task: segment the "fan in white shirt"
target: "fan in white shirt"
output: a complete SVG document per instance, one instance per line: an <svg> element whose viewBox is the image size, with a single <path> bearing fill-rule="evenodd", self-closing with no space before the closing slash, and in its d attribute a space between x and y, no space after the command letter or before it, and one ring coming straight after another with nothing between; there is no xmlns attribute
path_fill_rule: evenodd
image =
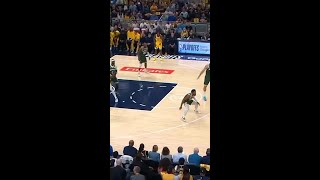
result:
<svg viewBox="0 0 320 180"><path fill-rule="evenodd" d="M178 163L180 158L184 158L186 163L187 161L187 155L185 154L183 154L183 147L179 146L178 149L178 153L174 154L173 157L173 163Z"/></svg>

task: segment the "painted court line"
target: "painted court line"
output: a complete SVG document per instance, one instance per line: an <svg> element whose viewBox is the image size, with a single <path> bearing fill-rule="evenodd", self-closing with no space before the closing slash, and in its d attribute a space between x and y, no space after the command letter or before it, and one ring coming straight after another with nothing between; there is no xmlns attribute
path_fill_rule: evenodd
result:
<svg viewBox="0 0 320 180"><path fill-rule="evenodd" d="M162 132L174 129L181 127L184 127L190 124L198 121L203 119L208 116L210 116L210 113L209 113L205 115L192 121L184 123L184 124L168 128L152 132L140 134L138 135L133 135L120 137L110 138L111 139L124 139L136 137L148 135L152 134L156 134Z"/></svg>

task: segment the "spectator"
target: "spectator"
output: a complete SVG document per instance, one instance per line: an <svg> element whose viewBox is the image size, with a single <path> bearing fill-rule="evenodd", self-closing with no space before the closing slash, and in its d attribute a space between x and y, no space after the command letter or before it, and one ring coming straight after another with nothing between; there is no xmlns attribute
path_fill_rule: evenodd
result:
<svg viewBox="0 0 320 180"><path fill-rule="evenodd" d="M145 176L140 174L140 167L139 166L135 166L133 169L134 175L133 174L130 178L130 180L145 180Z"/></svg>
<svg viewBox="0 0 320 180"><path fill-rule="evenodd" d="M171 156L170 151L168 147L164 147L162 151L161 158L160 157L161 160L165 158L168 158L172 163L172 154Z"/></svg>
<svg viewBox="0 0 320 180"><path fill-rule="evenodd" d="M112 156L113 152L113 148L110 144L110 150L109 155Z"/></svg>
<svg viewBox="0 0 320 180"><path fill-rule="evenodd" d="M149 54L150 53L153 53L154 49L154 43L153 38L151 33L149 31L147 38L146 36L146 41L148 49Z"/></svg>
<svg viewBox="0 0 320 180"><path fill-rule="evenodd" d="M195 36L191 30L188 34L188 38L186 39L195 39Z"/></svg>
<svg viewBox="0 0 320 180"><path fill-rule="evenodd" d="M175 55L176 53L176 43L175 45L176 41L176 38L174 33L172 32L170 35L170 37L168 42L169 46L168 44L168 50L167 50L169 55Z"/></svg>
<svg viewBox="0 0 320 180"><path fill-rule="evenodd" d="M114 151L111 159L110 160L110 166L112 167L116 167L117 163L116 165L116 160L119 159L119 155L117 151Z"/></svg>
<svg viewBox="0 0 320 180"><path fill-rule="evenodd" d="M195 165L200 166L200 162L202 157L197 153L199 153L199 149L198 148L194 148L194 153L189 155L188 162Z"/></svg>
<svg viewBox="0 0 320 180"><path fill-rule="evenodd" d="M185 39L188 38L189 34L187 30L186 29L185 27L181 33L181 38Z"/></svg>
<svg viewBox="0 0 320 180"><path fill-rule="evenodd" d="M144 145L142 142L139 147L138 153L141 154L141 155L143 159L146 158L147 158L148 152L144 150Z"/></svg>
<svg viewBox="0 0 320 180"><path fill-rule="evenodd" d="M176 9L176 4L174 3L172 3L167 9L168 12L174 12Z"/></svg>
<svg viewBox="0 0 320 180"><path fill-rule="evenodd" d="M200 163L201 164L205 164L210 165L210 148L208 148L206 152L206 156L202 157Z"/></svg>
<svg viewBox="0 0 320 180"><path fill-rule="evenodd" d="M129 142L129 146L124 147L123 153L124 155L128 155L132 157L135 157L137 154L137 150L134 146L133 148L134 142L135 141L131 140Z"/></svg>
<svg viewBox="0 0 320 180"><path fill-rule="evenodd" d="M200 19L200 22L206 22L207 17L206 16L203 12Z"/></svg>
<svg viewBox="0 0 320 180"><path fill-rule="evenodd" d="M190 22L189 21L186 25L186 27L185 27L188 32L192 31L193 29L193 28Z"/></svg>
<svg viewBox="0 0 320 180"><path fill-rule="evenodd" d="M190 170L186 165L183 170L183 174L180 178L180 180L193 180L193 178L190 174Z"/></svg>
<svg viewBox="0 0 320 180"><path fill-rule="evenodd" d="M154 2L150 8L150 11L153 13L157 12L158 8L158 7L155 2Z"/></svg>
<svg viewBox="0 0 320 180"><path fill-rule="evenodd" d="M142 31L140 40L140 44L143 45L145 42L146 44L146 37L144 31Z"/></svg>
<svg viewBox="0 0 320 180"><path fill-rule="evenodd" d="M141 154L137 154L137 155L133 160L132 164L130 165L130 169L133 169L135 165L136 166L139 166L141 170L140 169L141 173L141 174L146 175L149 173L149 169L147 165L143 162L145 161L142 161L142 157Z"/></svg>
<svg viewBox="0 0 320 180"><path fill-rule="evenodd" d="M124 18L124 19L128 21L129 19L130 21L130 12L126 12Z"/></svg>
<svg viewBox="0 0 320 180"><path fill-rule="evenodd" d="M167 169L167 171L162 173L162 180L178 180L179 178L179 177L174 175L173 172L174 170L172 166L170 165Z"/></svg>
<svg viewBox="0 0 320 180"><path fill-rule="evenodd" d="M125 180L126 176L126 174L127 174L125 170L122 166L122 162L121 159L117 159L116 162L116 167L110 169L110 179L113 180Z"/></svg>
<svg viewBox="0 0 320 180"><path fill-rule="evenodd" d="M139 1L141 0L138 0L136 4L137 8L138 9L136 10L141 12L143 10L143 6L142 2Z"/></svg>
<svg viewBox="0 0 320 180"><path fill-rule="evenodd" d="M161 175L167 173L168 168L171 164L171 162L168 158L164 158L160 160L159 164L159 168L158 172L159 171Z"/></svg>
<svg viewBox="0 0 320 180"><path fill-rule="evenodd" d="M130 170L129 168L131 164L133 164L133 158L131 156L127 155L123 155L119 158L122 160L123 168L124 166L125 170L131 171Z"/></svg>
<svg viewBox="0 0 320 180"><path fill-rule="evenodd" d="M140 28L137 26L139 26L137 22L138 21L133 21L132 23L132 27L135 28Z"/></svg>
<svg viewBox="0 0 320 180"><path fill-rule="evenodd" d="M167 24L165 26L167 30L170 30L172 28L172 24L169 22L167 22Z"/></svg>
<svg viewBox="0 0 320 180"><path fill-rule="evenodd" d="M145 14L147 14L151 12L149 7L146 3L145 5L144 3L142 12Z"/></svg>
<svg viewBox="0 0 320 180"><path fill-rule="evenodd" d="M184 158L180 158L178 163L179 164L175 166L175 174L178 175L182 176L184 167L185 165L185 159Z"/></svg>
<svg viewBox="0 0 320 180"><path fill-rule="evenodd" d="M150 25L149 31L152 35L153 34L156 32L154 26L155 25Z"/></svg>
<svg viewBox="0 0 320 180"><path fill-rule="evenodd" d="M189 21L193 21L193 20L195 17L195 13L193 9L194 8L190 8L189 12L188 13L189 17L188 18Z"/></svg>
<svg viewBox="0 0 320 180"><path fill-rule="evenodd" d="M124 29L121 29L119 37L119 43L118 48L120 52L124 52L126 48L127 33Z"/></svg>
<svg viewBox="0 0 320 180"><path fill-rule="evenodd" d="M180 14L180 15L183 19L187 19L189 15L188 16L188 12L184 9L183 10Z"/></svg>
<svg viewBox="0 0 320 180"><path fill-rule="evenodd" d="M137 7L134 3L134 2L131 1L130 3L129 10L132 12L136 12L137 11Z"/></svg>
<svg viewBox="0 0 320 180"><path fill-rule="evenodd" d="M120 5L124 4L124 0L117 0L116 3L117 4L119 5L120 3Z"/></svg>
<svg viewBox="0 0 320 180"><path fill-rule="evenodd" d="M184 158L187 162L187 157L184 153L183 155L183 147L179 146L177 150L179 152L173 155L173 163L178 163L179 159L182 158Z"/></svg>
<svg viewBox="0 0 320 180"><path fill-rule="evenodd" d="M150 151L148 155L151 160L155 161L160 162L160 153L156 152L158 151L158 146L156 145L154 145L152 151Z"/></svg>
<svg viewBox="0 0 320 180"><path fill-rule="evenodd" d="M145 20L142 20L140 24L140 28L144 28L146 25L146 24Z"/></svg>
<svg viewBox="0 0 320 180"><path fill-rule="evenodd" d="M118 12L117 14L116 10L113 10L111 14L111 18L117 18L118 16Z"/></svg>

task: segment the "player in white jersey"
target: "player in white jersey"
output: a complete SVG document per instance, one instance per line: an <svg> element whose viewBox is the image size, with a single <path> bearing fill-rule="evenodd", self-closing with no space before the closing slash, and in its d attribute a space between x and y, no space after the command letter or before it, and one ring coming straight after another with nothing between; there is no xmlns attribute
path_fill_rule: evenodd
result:
<svg viewBox="0 0 320 180"><path fill-rule="evenodd" d="M195 105L195 112L198 113L199 113L198 108L199 105L200 107L200 103L196 100L195 95L196 97L196 91L197 90L193 89L192 88L191 93L186 94L182 101L179 109L180 110L182 109L182 105L184 105L184 110L182 118L183 121L185 121L185 117L187 113L189 110L189 106L191 105Z"/></svg>
<svg viewBox="0 0 320 180"><path fill-rule="evenodd" d="M111 81L110 84L110 90L115 99L116 104L118 101L118 99L115 92L115 88L111 85ZM110 76L110 81L111 79L111 74Z"/></svg>

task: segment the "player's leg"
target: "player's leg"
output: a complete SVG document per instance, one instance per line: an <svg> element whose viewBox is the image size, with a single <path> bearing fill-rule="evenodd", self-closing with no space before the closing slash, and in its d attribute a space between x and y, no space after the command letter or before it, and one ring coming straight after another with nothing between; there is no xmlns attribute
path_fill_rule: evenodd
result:
<svg viewBox="0 0 320 180"><path fill-rule="evenodd" d="M197 102L193 101L192 104L193 105L195 106L195 110L193 110L197 113L199 113L198 108L199 106Z"/></svg>
<svg viewBox="0 0 320 180"><path fill-rule="evenodd" d="M156 45L154 49L155 50L154 55L155 55L159 54L158 53L158 46ZM154 56L153 59L153 61L156 61L156 57Z"/></svg>
<svg viewBox="0 0 320 180"><path fill-rule="evenodd" d="M162 58L163 52L163 45L161 43L159 46L159 49L160 61L163 61L163 56Z"/></svg>
<svg viewBox="0 0 320 180"><path fill-rule="evenodd" d="M206 93L207 87L210 82L210 77L205 76L204 84L203 91L203 100L206 101L207 100L206 95Z"/></svg>
<svg viewBox="0 0 320 180"><path fill-rule="evenodd" d="M148 61L144 62L144 68L145 66L144 72L148 73L147 66L147 62Z"/></svg>
<svg viewBox="0 0 320 180"><path fill-rule="evenodd" d="M132 41L131 40L127 40L126 42L127 50L128 54L130 54L130 52Z"/></svg>
<svg viewBox="0 0 320 180"><path fill-rule="evenodd" d="M134 41L133 44L133 52L131 52L135 55L137 53L138 47L138 41Z"/></svg>
<svg viewBox="0 0 320 180"><path fill-rule="evenodd" d="M118 89L119 84L118 86L119 83L117 78L116 78L112 80L111 83L111 84L114 88L116 93L117 93Z"/></svg>
<svg viewBox="0 0 320 180"><path fill-rule="evenodd" d="M183 120L185 120L185 118L189 110L189 104L185 103L184 105L184 109L182 117Z"/></svg>
<svg viewBox="0 0 320 180"><path fill-rule="evenodd" d="M110 84L110 90L115 99L115 102L118 102L118 99L115 92L115 88Z"/></svg>
<svg viewBox="0 0 320 180"><path fill-rule="evenodd" d="M139 78L140 76L140 72L142 65L142 63L139 59L139 63L138 74Z"/></svg>
<svg viewBox="0 0 320 180"><path fill-rule="evenodd" d="M131 54L134 54L134 49L135 41L133 39L131 42L131 46L130 50Z"/></svg>
<svg viewBox="0 0 320 180"><path fill-rule="evenodd" d="M162 54L163 45L161 44L159 44L159 55L163 55Z"/></svg>

